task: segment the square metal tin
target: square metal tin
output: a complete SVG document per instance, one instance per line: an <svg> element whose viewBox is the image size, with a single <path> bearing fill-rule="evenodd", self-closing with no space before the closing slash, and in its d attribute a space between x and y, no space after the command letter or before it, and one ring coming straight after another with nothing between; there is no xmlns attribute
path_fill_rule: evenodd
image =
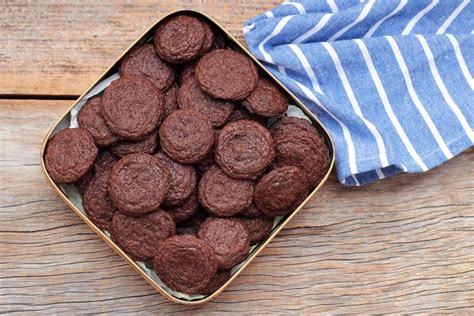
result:
<svg viewBox="0 0 474 316"><path fill-rule="evenodd" d="M63 199L66 204L100 237L118 254L138 273L150 284L165 297L174 302L184 304L201 304L210 301L219 295L226 287L230 285L233 281L273 239L316 193L327 180L334 165L334 145L328 133L324 127L302 102L298 99L270 73L263 66L249 51L230 34L219 25L216 21L204 14L193 10L180 10L168 14L159 19L138 38L76 101L62 116L46 135L43 142L41 152L41 164L44 175L56 194ZM323 180L312 191L299 207L290 214L280 219L268 237L258 245L252 248L246 260L235 269L233 269L231 278L222 286L217 290L211 294L205 296L193 297L182 295L171 290L157 281L149 272L149 268L145 266L142 262L135 262L109 238L108 233L104 232L93 223L81 209L82 208L77 201L72 200L62 185L54 182L50 177L45 167L44 156L46 146L52 134L59 130L69 126L69 118L71 112L81 101L97 84L117 71L119 63L123 56L138 43L144 42L152 38L155 27L165 19L170 16L183 13L191 14L199 17L207 21L225 36L227 41L233 49L240 51L253 60L259 71L265 74L286 92L291 104L298 107L311 119L312 123L325 138L329 149L330 159L330 164L327 172Z"/></svg>

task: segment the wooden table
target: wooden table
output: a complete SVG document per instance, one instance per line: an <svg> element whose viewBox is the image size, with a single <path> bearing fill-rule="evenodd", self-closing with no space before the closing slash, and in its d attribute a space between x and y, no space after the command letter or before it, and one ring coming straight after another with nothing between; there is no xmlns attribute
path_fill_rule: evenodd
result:
<svg viewBox="0 0 474 316"><path fill-rule="evenodd" d="M187 307L168 302L134 272L97 237L49 188L40 171L39 154L42 138L57 119L72 103L141 32L164 13L179 8L194 8L210 14L241 39L241 27L245 20L274 6L280 1L208 1L196 0L168 1L81 1L74 5L69 1L0 1L0 312L86 313L91 312L152 313L185 312L309 313L320 312L340 313L411 312L474 312L474 150L467 151L441 167L424 174L399 176L362 188L344 189L333 176L323 189L244 273L216 300L202 307Z"/></svg>

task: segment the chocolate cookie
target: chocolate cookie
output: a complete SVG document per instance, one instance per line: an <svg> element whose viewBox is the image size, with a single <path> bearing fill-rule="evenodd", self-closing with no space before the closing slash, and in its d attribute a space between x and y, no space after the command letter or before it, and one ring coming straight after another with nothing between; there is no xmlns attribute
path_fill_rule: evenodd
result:
<svg viewBox="0 0 474 316"><path fill-rule="evenodd" d="M214 44L215 36L214 31L213 31L211 26L208 22L201 20L201 22L204 28L205 34L203 42L200 53L200 55L204 55L206 53L211 49Z"/></svg>
<svg viewBox="0 0 474 316"><path fill-rule="evenodd" d="M178 109L177 99L178 89L179 89L177 84L173 83L164 93L164 110L163 119L164 119L170 115L170 114Z"/></svg>
<svg viewBox="0 0 474 316"><path fill-rule="evenodd" d="M239 120L246 119L255 121L261 124L266 127L267 125L267 119L249 112L245 107L241 106L235 106L233 111L229 117L228 119L228 123L233 122Z"/></svg>
<svg viewBox="0 0 474 316"><path fill-rule="evenodd" d="M77 181L75 183L76 187L77 187L80 194L83 195L85 192L90 183L94 178L94 172L91 170L88 171L88 172Z"/></svg>
<svg viewBox="0 0 474 316"><path fill-rule="evenodd" d="M254 245L265 239L270 233L273 227L274 219L269 217L263 217L259 218L255 218L251 219L247 218L242 218L242 220L247 227L249 232L250 240L250 245Z"/></svg>
<svg viewBox="0 0 474 316"><path fill-rule="evenodd" d="M195 236L197 236L197 234L201 225L206 219L209 215L206 211L201 208L198 207L198 209L195 215L190 219L184 222L180 223L177 224L177 234L181 235L188 234Z"/></svg>
<svg viewBox="0 0 474 316"><path fill-rule="evenodd" d="M245 224L240 219L232 218L222 218L212 217L214 218L209 218L202 224L198 233L198 237L207 243L215 252L220 270L226 270L231 268L243 261L248 256L250 244L249 232Z"/></svg>
<svg viewBox="0 0 474 316"><path fill-rule="evenodd" d="M100 96L89 99L79 112L77 118L79 126L89 131L93 138L97 146L101 147L105 147L113 144L120 140L115 134L114 135L105 122L102 113L102 106L101 99L103 99Z"/></svg>
<svg viewBox="0 0 474 316"><path fill-rule="evenodd" d="M117 144L110 148L111 152L119 157L123 157L130 154L137 153L146 153L151 154L154 152L158 142L157 135L157 131L154 131L147 135L146 135L144 139L137 141L123 141Z"/></svg>
<svg viewBox="0 0 474 316"><path fill-rule="evenodd" d="M259 123L248 120L240 120L227 124L221 131L216 144L215 151L215 159L217 163L227 175L237 179L254 179L266 169L271 163L275 156L274 142L269 131Z"/></svg>
<svg viewBox="0 0 474 316"><path fill-rule="evenodd" d="M68 183L72 183L77 181L81 178L91 169L98 154L98 150L91 135L86 129L78 128L67 128L57 132L48 142L44 158L46 168L50 177L57 182Z"/></svg>
<svg viewBox="0 0 474 316"><path fill-rule="evenodd" d="M194 61L183 66L183 67L179 73L178 78L178 82L180 86L188 79L192 77L194 77L195 70L197 62L198 61Z"/></svg>
<svg viewBox="0 0 474 316"><path fill-rule="evenodd" d="M169 171L154 157L148 154L139 153L126 156L118 161L112 168L108 188L109 194L114 204L122 211L130 215L139 216L156 210L163 203L169 187Z"/></svg>
<svg viewBox="0 0 474 316"><path fill-rule="evenodd" d="M211 48L211 50L222 49L226 49L228 46L226 42L226 38L224 36L221 32L215 32L215 39L213 44Z"/></svg>
<svg viewBox="0 0 474 316"><path fill-rule="evenodd" d="M169 238L159 244L153 263L155 271L158 277L168 286L172 289L181 292L189 294L195 294L199 293L205 289L216 273L217 269L217 259L212 249L203 241L191 235L182 235Z"/></svg>
<svg viewBox="0 0 474 316"><path fill-rule="evenodd" d="M216 291L227 282L228 278L229 280L231 276L231 270L226 270L222 271L218 271L211 280L204 290L201 291L201 293L206 294L211 294Z"/></svg>
<svg viewBox="0 0 474 316"><path fill-rule="evenodd" d="M254 203L252 203L249 207L239 214L240 215L246 218L250 218L251 219L255 218L264 217L265 215L256 207Z"/></svg>
<svg viewBox="0 0 474 316"><path fill-rule="evenodd" d="M102 111L105 121L113 133L114 133L125 139L134 140L140 140L155 129L163 114L164 108L162 94L154 84L143 77L135 76L129 76L113 81L105 91L102 98Z"/></svg>
<svg viewBox="0 0 474 316"><path fill-rule="evenodd" d="M174 68L160 59L157 55L153 44L140 44L131 50L121 61L119 69L119 73L121 77L132 75L145 77L150 81L155 84L156 87L162 91L165 91L173 83L175 75Z"/></svg>
<svg viewBox="0 0 474 316"><path fill-rule="evenodd" d="M266 79L260 78L255 89L246 99L242 101L242 105L244 106L251 112L264 117L274 117L279 116L286 112L288 108L288 101L284 93L275 85Z"/></svg>
<svg viewBox="0 0 474 316"><path fill-rule="evenodd" d="M208 155L199 162L196 164L196 168L199 174L202 175L214 165L215 165L214 152L215 151L211 150Z"/></svg>
<svg viewBox="0 0 474 316"><path fill-rule="evenodd" d="M113 241L118 244L120 248L135 260L152 260L158 252L158 249L161 242L176 234L175 224L169 215L165 212L158 209L157 211L140 217L129 216L120 212L116 212L109 227L110 234Z"/></svg>
<svg viewBox="0 0 474 316"><path fill-rule="evenodd" d="M191 219L197 212L199 204L196 192L193 192L182 204L174 207L167 207L165 209L176 223L180 223L185 222Z"/></svg>
<svg viewBox="0 0 474 316"><path fill-rule="evenodd" d="M161 164L167 168L170 174L169 188L165 199L164 204L168 206L173 206L180 205L188 199L196 187L197 179L196 173L194 167L189 165L184 165L174 161L161 151L154 155L159 160Z"/></svg>
<svg viewBox="0 0 474 316"><path fill-rule="evenodd" d="M240 180L231 178L216 166L213 166L203 175L199 183L198 190L198 196L202 206L203 206L212 214L216 216L228 217L236 214L248 208L252 202L254 186L253 182L248 180Z"/></svg>
<svg viewBox="0 0 474 316"><path fill-rule="evenodd" d="M202 22L196 17L185 15L178 15L169 18L158 26L154 35L154 43L156 51L161 58L172 63L182 63L189 62L200 55L206 35L206 31Z"/></svg>
<svg viewBox="0 0 474 316"><path fill-rule="evenodd" d="M181 86L178 93L178 104L179 108L184 109L188 108L196 110L208 117L214 127L219 127L226 123L234 108L234 103L232 102L220 100L213 98L201 90L194 76L190 76Z"/></svg>
<svg viewBox="0 0 474 316"><path fill-rule="evenodd" d="M276 154L274 162L275 166L281 166L292 165L297 166L304 170L310 182L311 186L315 186L325 175L329 166L329 151L324 139L308 121L302 119L291 117L285 117L281 119L270 128L271 133L275 142L275 148Z"/></svg>
<svg viewBox="0 0 474 316"><path fill-rule="evenodd" d="M94 173L98 174L112 167L118 160L117 156L108 151L104 151L100 153L99 154L93 167L93 169Z"/></svg>
<svg viewBox="0 0 474 316"><path fill-rule="evenodd" d="M247 98L255 88L258 80L258 75L257 70L251 59L240 53L232 50L221 49L212 51L201 58L196 67L195 76L202 90L215 98L227 100L241 100Z"/></svg>
<svg viewBox="0 0 474 316"><path fill-rule="evenodd" d="M286 215L290 213L303 202L309 192L309 183L304 171L297 167L293 166L278 167L266 175L262 177L255 187L254 201L259 210L269 217Z"/></svg>
<svg viewBox="0 0 474 316"><path fill-rule="evenodd" d="M160 141L161 146L165 153L174 160L186 164L200 162L210 151L214 142L214 137L212 125L208 118L195 110L186 109L176 111L166 118L159 129Z"/></svg>
<svg viewBox="0 0 474 316"><path fill-rule="evenodd" d="M110 169L108 169L96 175L87 188L82 199L82 204L90 219L100 228L108 230L114 214L116 210L116 208L109 197L108 190L107 190L110 173Z"/></svg>

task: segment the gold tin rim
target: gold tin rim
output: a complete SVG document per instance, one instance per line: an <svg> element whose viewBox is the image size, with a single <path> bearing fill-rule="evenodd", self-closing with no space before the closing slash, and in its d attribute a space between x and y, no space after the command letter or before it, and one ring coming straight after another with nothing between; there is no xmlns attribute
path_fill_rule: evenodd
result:
<svg viewBox="0 0 474 316"><path fill-rule="evenodd" d="M173 302L186 305L196 305L205 303L212 300L225 290L234 280L260 253L279 233L317 192L324 184L327 180L334 166L335 157L334 144L328 132L324 126L306 106L274 76L233 36L229 33L216 21L212 18L201 12L196 10L176 10L161 17L141 34L115 61L67 110L57 121L45 136L42 145L40 155L40 159L42 171L48 183L56 194L107 244L119 255L139 274L153 287L166 298ZM240 268L216 291L204 298L189 301L184 299L178 298L169 293L144 272L135 262L84 214L78 209L58 187L50 177L46 169L44 161L44 154L47 143L52 133L77 104L116 66L126 53L127 53L148 34L162 21L170 16L183 13L187 13L199 16L211 22L236 46L248 57L252 59L262 73L263 72L282 88L291 98L294 103L316 124L318 129L323 132L329 148L330 156L330 164L326 175L318 185L300 205L300 206L279 223L266 240L258 245Z"/></svg>

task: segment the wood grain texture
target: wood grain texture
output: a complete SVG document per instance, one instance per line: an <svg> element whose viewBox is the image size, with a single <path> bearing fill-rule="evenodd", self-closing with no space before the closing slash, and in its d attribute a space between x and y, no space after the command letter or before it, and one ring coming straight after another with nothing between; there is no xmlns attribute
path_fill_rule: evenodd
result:
<svg viewBox="0 0 474 316"><path fill-rule="evenodd" d="M219 0L209 1L195 0L129 1L119 0L95 1L91 0L77 1L60 0L50 1L34 1L28 0L16 1L0 0L0 95L30 94L41 95L79 95L128 48L144 30L166 13L180 9L195 9L214 17L231 33L242 40L242 26L246 20L275 6L280 0Z"/></svg>
<svg viewBox="0 0 474 316"><path fill-rule="evenodd" d="M104 312L115 313L205 313L214 312L265 313L342 313L419 312L474 313L474 195L473 150L464 153L439 168L424 174L397 176L363 188L345 189L332 178L326 186L230 287L212 303L198 307L187 307L168 302L134 272L71 211L56 197L43 178L39 164L40 145L44 134L73 101L0 100L0 312L39 313L47 314Z"/></svg>

